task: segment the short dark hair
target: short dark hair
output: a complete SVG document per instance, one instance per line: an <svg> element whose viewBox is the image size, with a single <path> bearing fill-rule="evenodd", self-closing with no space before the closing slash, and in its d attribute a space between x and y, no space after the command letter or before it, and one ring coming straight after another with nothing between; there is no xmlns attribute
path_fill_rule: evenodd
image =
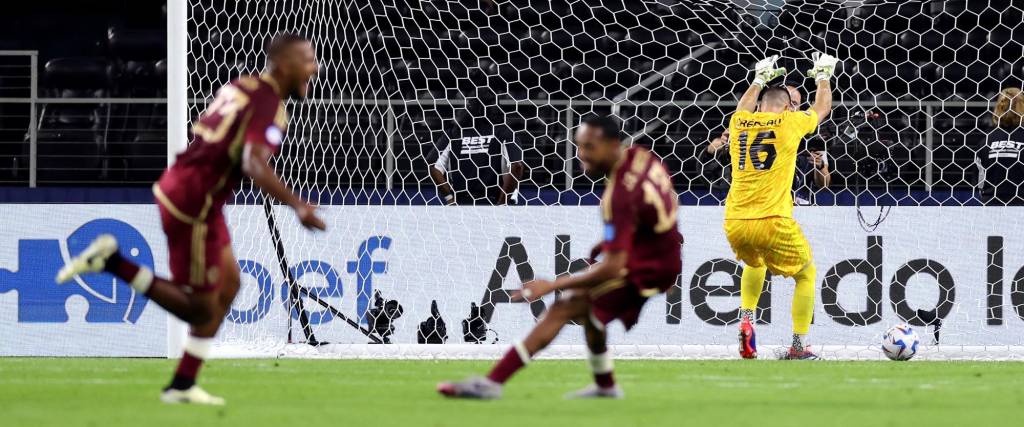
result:
<svg viewBox="0 0 1024 427"><path fill-rule="evenodd" d="M611 115L596 114L591 114L583 118L582 123L583 124L601 129L605 137L611 138L616 140L620 140L623 138L621 122Z"/></svg>
<svg viewBox="0 0 1024 427"><path fill-rule="evenodd" d="M266 50L267 57L272 59L278 56L293 44L305 42L308 40L305 37L296 33L288 32L282 32L275 35L267 45Z"/></svg>
<svg viewBox="0 0 1024 427"><path fill-rule="evenodd" d="M761 96L762 103L765 100L769 100L781 102L785 105L789 105L792 101L788 88L784 86L774 86L766 88L762 93Z"/></svg>

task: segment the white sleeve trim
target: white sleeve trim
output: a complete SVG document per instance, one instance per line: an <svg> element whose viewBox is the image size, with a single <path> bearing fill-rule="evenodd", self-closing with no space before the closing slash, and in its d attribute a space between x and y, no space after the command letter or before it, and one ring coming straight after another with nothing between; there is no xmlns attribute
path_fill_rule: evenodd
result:
<svg viewBox="0 0 1024 427"><path fill-rule="evenodd" d="M448 170L449 164L449 154L451 150L451 142L449 142L444 149L440 152L437 160L433 166L441 172L445 174Z"/></svg>
<svg viewBox="0 0 1024 427"><path fill-rule="evenodd" d="M510 161L506 143L507 144L512 142L500 141L501 147L501 158L502 164L501 162L502 173L510 173Z"/></svg>

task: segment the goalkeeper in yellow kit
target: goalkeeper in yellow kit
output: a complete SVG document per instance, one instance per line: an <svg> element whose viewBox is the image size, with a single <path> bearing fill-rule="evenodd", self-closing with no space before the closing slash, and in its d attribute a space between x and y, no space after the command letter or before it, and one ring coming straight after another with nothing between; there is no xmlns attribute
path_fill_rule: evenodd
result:
<svg viewBox="0 0 1024 427"><path fill-rule="evenodd" d="M740 355L744 358L756 358L756 343L753 325L755 311L767 272L794 278L796 282L792 308L793 341L784 359L817 359L805 341L813 314L816 272L810 248L798 225L792 218L793 202L791 189L796 165L796 156L802 137L814 131L830 112L832 104L830 81L838 59L831 56L814 52L814 67L807 73L816 79L817 89L814 103L809 110L792 111L789 92L785 87L764 87L768 81L785 74L785 69L776 67L777 55L759 61L755 66L753 83L741 98L729 124L732 183L727 197L724 228L729 242L738 259L745 263L741 283Z"/></svg>

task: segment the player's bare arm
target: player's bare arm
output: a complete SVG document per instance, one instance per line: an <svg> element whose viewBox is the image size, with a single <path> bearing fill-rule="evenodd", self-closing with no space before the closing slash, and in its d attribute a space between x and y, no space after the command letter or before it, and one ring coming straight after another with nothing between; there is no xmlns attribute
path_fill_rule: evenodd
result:
<svg viewBox="0 0 1024 427"><path fill-rule="evenodd" d="M255 184L270 195L292 207L303 226L309 229L325 230L327 225L316 215L315 208L295 194L280 180L269 163L273 152L267 147L260 144L245 144L241 165L243 173L251 178Z"/></svg>
<svg viewBox="0 0 1024 427"><path fill-rule="evenodd" d="M744 93L741 97L737 105L737 112L742 111L752 112L756 109L759 96L761 91L766 85L770 81L785 74L786 69L777 67L776 63L779 57L778 55L772 55L756 63L754 67L754 79L750 87Z"/></svg>
<svg viewBox="0 0 1024 427"><path fill-rule="evenodd" d="M815 65L808 72L808 76L816 78L817 88L814 103L810 108L818 114L819 123L823 122L831 112L833 96L832 96L830 80L834 72L835 67L838 62L837 58L827 54L816 52L811 55Z"/></svg>
<svg viewBox="0 0 1024 427"><path fill-rule="evenodd" d="M821 152L810 152L811 160L813 168L813 180L816 188L826 188L830 185L831 177L829 166Z"/></svg>
<svg viewBox="0 0 1024 427"><path fill-rule="evenodd" d="M503 200L499 200L499 204L505 204L507 197L513 193L518 188L519 182L524 170L523 164L520 162L512 162L509 166L509 170L501 175L501 191L499 195Z"/></svg>
<svg viewBox="0 0 1024 427"><path fill-rule="evenodd" d="M444 172L443 172L436 167L432 165L430 167L430 175L442 196L447 204L454 204L454 195L451 187Z"/></svg>
<svg viewBox="0 0 1024 427"><path fill-rule="evenodd" d="M762 86L758 84L752 84L744 93L741 97L737 105L737 112L743 111L752 112L756 109L757 101L760 95L762 88Z"/></svg>
<svg viewBox="0 0 1024 427"><path fill-rule="evenodd" d="M524 283L522 290L514 292L512 296L512 301L534 301L553 291L572 289L588 289L617 278L622 277L628 258L628 252L623 250L607 252L603 260L592 266L584 272L579 274L563 276L553 281L545 280L536 280Z"/></svg>
<svg viewBox="0 0 1024 427"><path fill-rule="evenodd" d="M706 153L712 155L716 155L718 152L720 150L727 147L728 142L729 138L729 133L727 128L721 135L711 141L706 148Z"/></svg>
<svg viewBox="0 0 1024 427"><path fill-rule="evenodd" d="M832 97L830 81L826 79L824 80L819 80L817 84L817 89L814 103L810 108L817 113L819 122L820 124L827 118L831 111L832 107Z"/></svg>

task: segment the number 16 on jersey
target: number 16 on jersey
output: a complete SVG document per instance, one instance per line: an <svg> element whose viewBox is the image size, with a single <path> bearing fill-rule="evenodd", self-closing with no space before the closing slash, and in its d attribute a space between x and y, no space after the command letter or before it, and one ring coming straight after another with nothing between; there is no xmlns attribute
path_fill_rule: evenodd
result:
<svg viewBox="0 0 1024 427"><path fill-rule="evenodd" d="M739 151L738 168L743 171L746 167L746 161L749 152L750 161L755 170L767 170L771 168L777 154L775 144L774 146L776 136L774 130L760 131L755 135L754 139L748 143L749 139L749 131L743 131L738 134ZM762 151L767 154L762 160L761 155Z"/></svg>

